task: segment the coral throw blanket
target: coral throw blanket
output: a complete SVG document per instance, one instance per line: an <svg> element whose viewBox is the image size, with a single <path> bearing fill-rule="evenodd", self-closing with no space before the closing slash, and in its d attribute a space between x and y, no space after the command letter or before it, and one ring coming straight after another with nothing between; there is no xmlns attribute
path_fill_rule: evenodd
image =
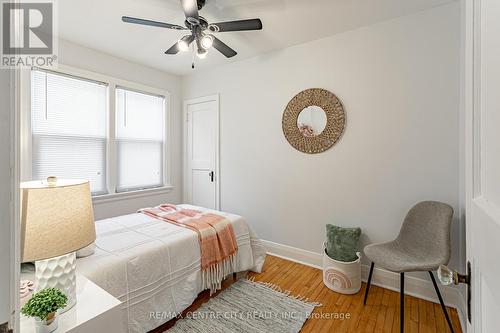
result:
<svg viewBox="0 0 500 333"><path fill-rule="evenodd" d="M195 210L181 208L171 204L164 204L156 207L139 209L139 212L147 215L197 232L200 246L201 256L201 266L204 289L209 289L212 293L221 288L221 282L225 277L233 272L236 266L236 253L238 249L234 232L230 221L223 216L208 212L202 212Z"/></svg>

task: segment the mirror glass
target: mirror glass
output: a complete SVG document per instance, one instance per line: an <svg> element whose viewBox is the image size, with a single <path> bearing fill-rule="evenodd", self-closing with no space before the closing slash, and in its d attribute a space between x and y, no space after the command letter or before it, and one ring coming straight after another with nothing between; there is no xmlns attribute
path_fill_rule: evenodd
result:
<svg viewBox="0 0 500 333"><path fill-rule="evenodd" d="M314 137L322 133L326 126L327 122L327 116L325 111L321 107L314 105L305 108L300 112L297 121L297 125L300 131L304 137Z"/></svg>

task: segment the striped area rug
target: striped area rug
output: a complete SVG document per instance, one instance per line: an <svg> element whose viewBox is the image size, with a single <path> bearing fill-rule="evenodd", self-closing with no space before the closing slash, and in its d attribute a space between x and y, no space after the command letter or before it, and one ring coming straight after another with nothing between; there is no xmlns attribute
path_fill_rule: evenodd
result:
<svg viewBox="0 0 500 333"><path fill-rule="evenodd" d="M284 292L277 286L266 283L252 281L245 279L240 279L215 297L211 299L197 310L188 314L177 322L167 333L211 333L215 332L220 333L266 333L270 332L277 333L296 333L300 331L303 325L316 306L320 306L322 304L309 302L301 297L293 297L288 292Z"/></svg>

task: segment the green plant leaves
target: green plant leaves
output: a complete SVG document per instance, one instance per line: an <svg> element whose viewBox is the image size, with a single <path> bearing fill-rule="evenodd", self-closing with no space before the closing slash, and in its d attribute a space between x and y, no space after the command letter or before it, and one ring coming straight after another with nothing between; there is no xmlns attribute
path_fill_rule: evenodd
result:
<svg viewBox="0 0 500 333"><path fill-rule="evenodd" d="M65 307L67 303L67 296L60 290L56 288L46 288L34 294L28 302L21 308L21 313L29 317L35 317L41 320L46 320L47 316L52 313L57 311L57 310Z"/></svg>

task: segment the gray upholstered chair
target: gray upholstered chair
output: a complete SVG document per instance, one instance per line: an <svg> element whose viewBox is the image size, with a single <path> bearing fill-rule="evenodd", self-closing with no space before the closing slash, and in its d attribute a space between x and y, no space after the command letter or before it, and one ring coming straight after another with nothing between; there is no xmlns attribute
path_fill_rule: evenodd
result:
<svg viewBox="0 0 500 333"><path fill-rule="evenodd" d="M368 295L375 264L383 268L400 274L400 332L404 332L404 272L428 271L439 299L443 311L451 332L453 332L453 328L435 279L432 271L437 269L440 265L447 265L450 258L451 249L450 240L450 232L453 213L453 208L444 203L432 201L425 201L414 205L407 214L399 234L395 240L388 242L368 245L364 249L366 257L372 261L364 299L365 305Z"/></svg>

